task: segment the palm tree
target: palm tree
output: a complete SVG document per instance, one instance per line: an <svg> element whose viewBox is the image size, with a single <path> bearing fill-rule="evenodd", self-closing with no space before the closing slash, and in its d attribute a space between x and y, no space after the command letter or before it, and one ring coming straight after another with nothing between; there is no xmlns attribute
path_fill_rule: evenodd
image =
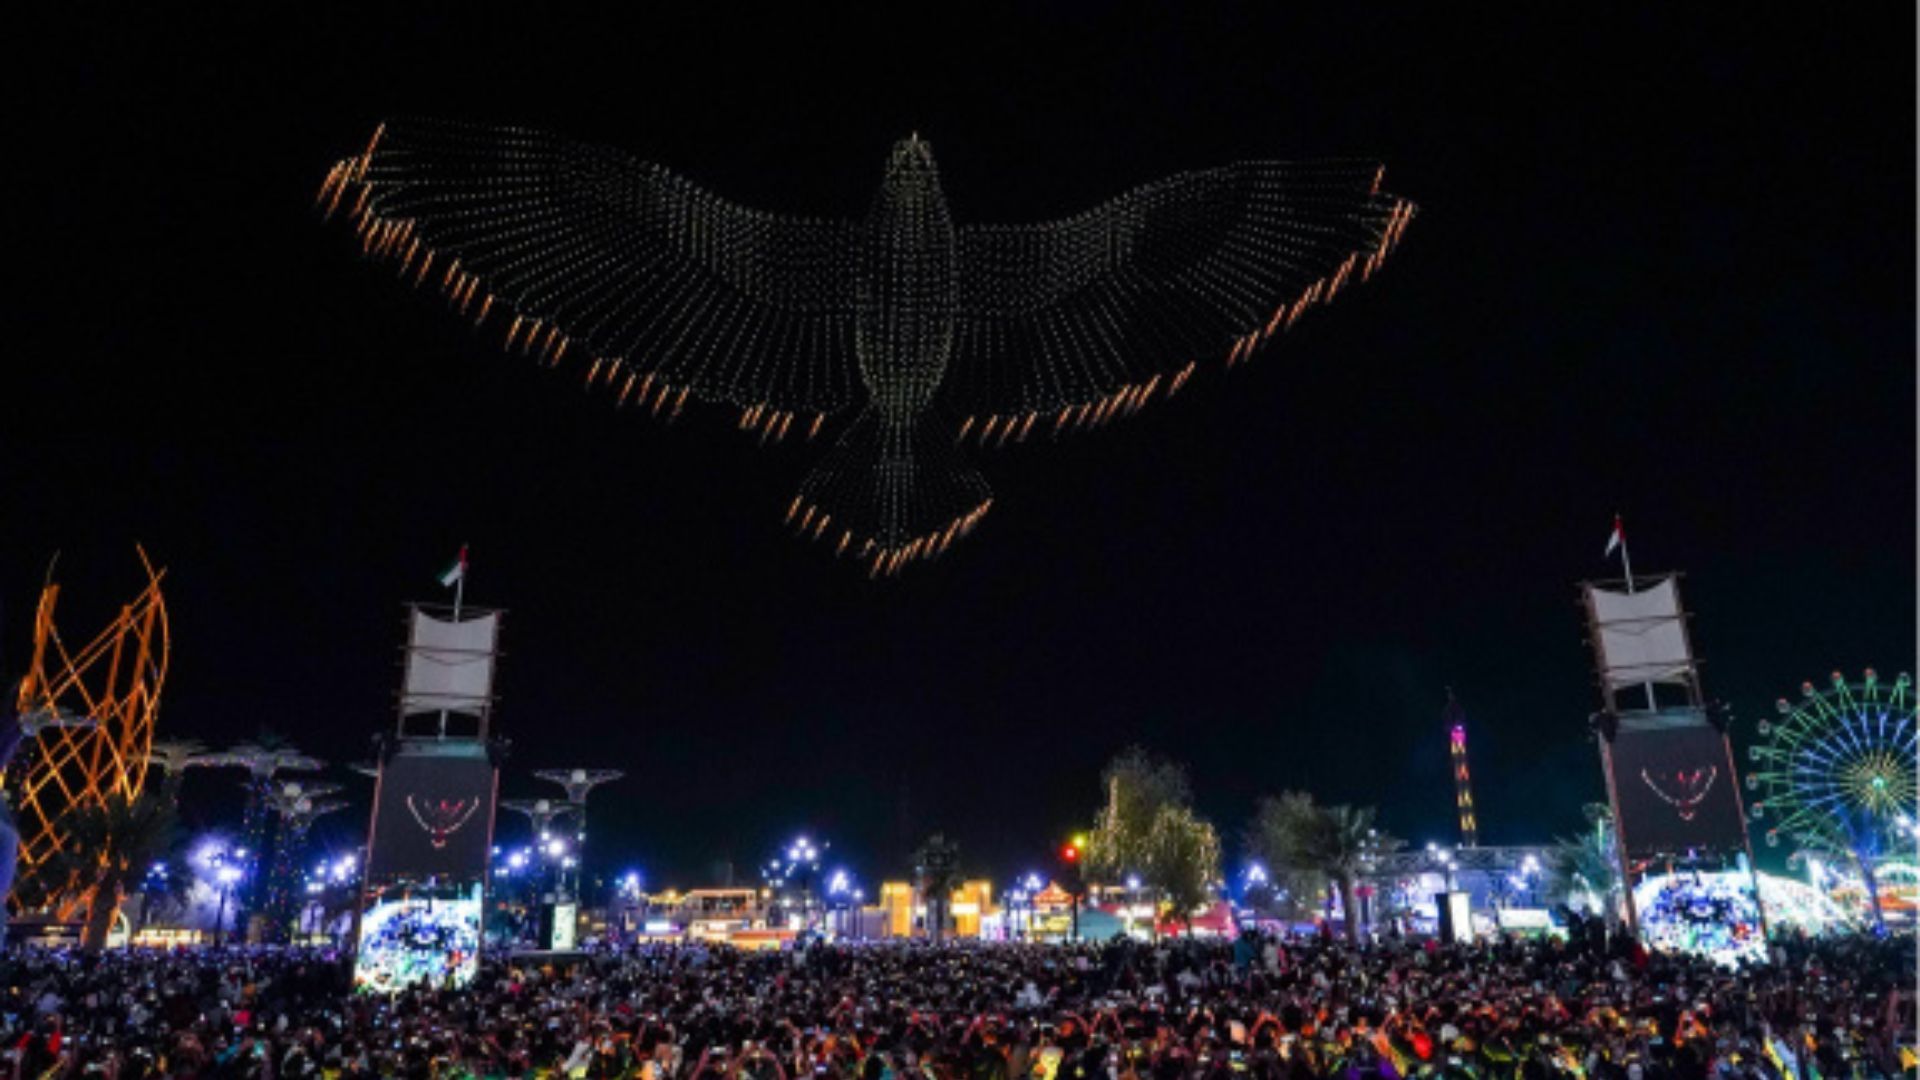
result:
<svg viewBox="0 0 1920 1080"><path fill-rule="evenodd" d="M914 856L916 879L927 908L929 937L935 941L940 940L946 926L952 893L964 883L959 864L959 847L936 832L923 844Z"/></svg>
<svg viewBox="0 0 1920 1080"><path fill-rule="evenodd" d="M81 946L95 952L105 946L112 919L129 885L139 881L148 868L165 857L176 845L178 833L177 813L171 800L156 792L147 791L134 798L116 792L101 803L90 804L71 813L66 819L67 841L48 859L48 880L63 883L69 894L88 894L88 913Z"/></svg>
<svg viewBox="0 0 1920 1080"><path fill-rule="evenodd" d="M1348 939L1357 943L1361 929L1357 884L1374 859L1398 847L1400 842L1375 828L1376 811L1373 807L1318 806L1309 794L1288 791L1276 799L1263 799L1248 835L1248 846L1284 871L1318 873L1339 890Z"/></svg>
<svg viewBox="0 0 1920 1080"><path fill-rule="evenodd" d="M1602 803L1587 806L1587 815L1593 827L1574 837L1557 837L1550 867L1555 891L1572 904L1576 897L1584 894L1603 911L1610 911L1616 906L1620 892L1620 882L1610 810Z"/></svg>

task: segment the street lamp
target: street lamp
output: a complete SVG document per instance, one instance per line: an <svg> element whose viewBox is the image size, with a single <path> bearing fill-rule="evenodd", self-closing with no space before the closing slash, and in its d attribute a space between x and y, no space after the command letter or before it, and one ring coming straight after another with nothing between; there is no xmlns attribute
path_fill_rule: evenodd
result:
<svg viewBox="0 0 1920 1080"><path fill-rule="evenodd" d="M224 924L226 905L232 886L242 878L244 872L238 865L222 862L216 868L216 878L220 886L215 925L217 946L224 946L226 942L226 932Z"/></svg>
<svg viewBox="0 0 1920 1080"><path fill-rule="evenodd" d="M1033 937L1037 896L1045 889L1045 882L1037 872L1029 872L1022 881L1025 904L1025 936L1029 939Z"/></svg>
<svg viewBox="0 0 1920 1080"><path fill-rule="evenodd" d="M802 834L783 849L782 856L770 859L763 873L766 883L777 893L798 887L801 894L801 921L803 929L811 924L814 879L819 869L819 859L831 846L830 842L815 844Z"/></svg>

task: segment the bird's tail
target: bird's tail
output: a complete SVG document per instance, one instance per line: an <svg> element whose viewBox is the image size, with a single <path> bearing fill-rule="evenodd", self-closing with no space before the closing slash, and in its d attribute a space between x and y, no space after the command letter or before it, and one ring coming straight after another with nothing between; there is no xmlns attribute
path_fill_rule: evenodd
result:
<svg viewBox="0 0 1920 1080"><path fill-rule="evenodd" d="M837 552L871 562L871 574L894 573L908 561L940 554L955 539L967 533L991 505L991 492L983 477L962 459L954 444L923 416L896 422L869 407L846 430L824 460L809 474L789 509L788 519L804 535L834 543Z"/></svg>

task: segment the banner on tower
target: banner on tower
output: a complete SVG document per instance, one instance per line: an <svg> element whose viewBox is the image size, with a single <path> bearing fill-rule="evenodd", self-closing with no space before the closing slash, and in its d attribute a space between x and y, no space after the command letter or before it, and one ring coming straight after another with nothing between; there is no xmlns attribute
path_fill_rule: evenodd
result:
<svg viewBox="0 0 1920 1080"><path fill-rule="evenodd" d="M1675 710L1637 719L1623 717L1619 730L1610 742L1603 741L1603 757L1609 773L1622 843L1629 858L1741 849L1745 843L1745 820L1737 789L1737 777L1726 737L1695 710Z"/></svg>

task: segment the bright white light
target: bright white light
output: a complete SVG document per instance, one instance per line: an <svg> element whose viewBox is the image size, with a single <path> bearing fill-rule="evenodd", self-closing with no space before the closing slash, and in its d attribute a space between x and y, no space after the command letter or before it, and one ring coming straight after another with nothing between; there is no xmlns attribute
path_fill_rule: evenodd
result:
<svg viewBox="0 0 1920 1080"><path fill-rule="evenodd" d="M562 860L562 864L563 868L571 868L576 864L573 858L569 856Z"/></svg>
<svg viewBox="0 0 1920 1080"><path fill-rule="evenodd" d="M1141 881L1137 875L1130 875L1127 880L1127 889L1136 891L1141 888Z"/></svg>
<svg viewBox="0 0 1920 1080"><path fill-rule="evenodd" d="M223 885L230 885L239 880L242 875L240 868L232 865L221 865L217 871L217 878Z"/></svg>

